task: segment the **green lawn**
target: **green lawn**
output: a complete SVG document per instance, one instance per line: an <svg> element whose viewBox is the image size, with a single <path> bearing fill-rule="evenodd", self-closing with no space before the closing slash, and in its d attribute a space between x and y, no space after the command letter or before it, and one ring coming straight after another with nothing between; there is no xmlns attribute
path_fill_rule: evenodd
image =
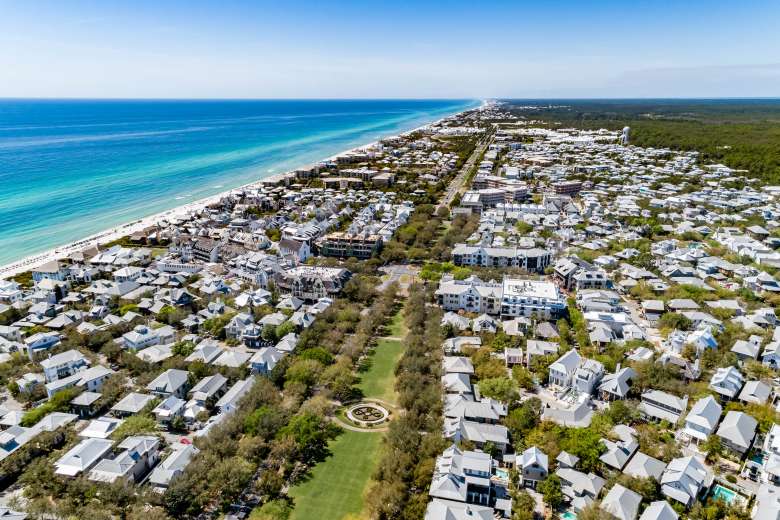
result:
<svg viewBox="0 0 780 520"><path fill-rule="evenodd" d="M332 456L314 467L309 480L290 489L289 494L294 498L295 507L290 520L341 520L348 515L360 516L364 503L364 492L377 462L379 448L383 437L382 433L365 433L346 431L330 444Z"/></svg>
<svg viewBox="0 0 780 520"><path fill-rule="evenodd" d="M388 327L388 332L390 336L395 337L404 337L407 332L403 315L403 310L399 310L393 317Z"/></svg>
<svg viewBox="0 0 780 520"><path fill-rule="evenodd" d="M358 386L366 397L382 399L393 403L397 402L394 387L395 377L394 373L395 367L403 352L403 346L402 342L394 340L380 339L371 358L371 365L369 370L360 374L361 381Z"/></svg>
<svg viewBox="0 0 780 520"><path fill-rule="evenodd" d="M377 463L381 441L384 436L381 432L359 432L345 431L330 444L331 456L314 467L307 481L290 489L289 495L296 501L291 520L342 520L347 516L363 519L364 494ZM372 356L369 370L360 374L361 380L359 387L366 397L382 399L394 403L396 399L394 388L395 377L394 373L395 367L403 352L403 345L400 341L380 339ZM400 312L393 319L389 329L393 336L406 334Z"/></svg>

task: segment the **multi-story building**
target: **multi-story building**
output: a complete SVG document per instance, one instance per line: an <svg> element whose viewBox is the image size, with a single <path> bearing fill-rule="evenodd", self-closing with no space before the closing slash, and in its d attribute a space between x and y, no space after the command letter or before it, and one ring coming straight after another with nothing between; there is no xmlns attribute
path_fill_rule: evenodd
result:
<svg viewBox="0 0 780 520"><path fill-rule="evenodd" d="M646 418L659 420L665 420L675 425L687 410L688 396L682 398L657 390L649 390L641 395L640 411Z"/></svg>
<svg viewBox="0 0 780 520"><path fill-rule="evenodd" d="M51 382L63 378L70 376L89 365L89 361L79 351L71 349L67 351L57 354L41 361L40 364L44 371L44 375L47 382Z"/></svg>
<svg viewBox="0 0 780 520"><path fill-rule="evenodd" d="M503 282L501 302L501 316L508 317L515 317L519 316L534 317L541 319L556 319L564 315L566 311L566 302L557 286L551 282L525 279L505 278Z"/></svg>
<svg viewBox="0 0 780 520"><path fill-rule="evenodd" d="M429 496L435 501L451 502L493 508L503 508L507 502L508 492L504 483L492 478L492 468L495 463L489 454L477 451L463 451L453 445L437 457L434 473L429 492ZM512 512L502 510L500 516Z"/></svg>
<svg viewBox="0 0 780 520"><path fill-rule="evenodd" d="M554 266L553 277L555 281L559 286L568 291L576 290L576 291L592 289L606 289L610 287L611 283L605 272L589 263L575 256L560 259Z"/></svg>
<svg viewBox="0 0 780 520"><path fill-rule="evenodd" d="M581 191L582 187L582 182L576 181L561 181L553 184L553 188L556 194L575 195Z"/></svg>
<svg viewBox="0 0 780 520"><path fill-rule="evenodd" d="M370 258L380 251L382 244L382 239L379 234L367 233L358 233L354 234L346 232L334 232L326 235L319 241L319 253L324 256L328 256L342 258L347 258L352 257L360 259L366 259Z"/></svg>
<svg viewBox="0 0 780 520"><path fill-rule="evenodd" d="M531 271L542 272L551 262L551 253L543 249L535 248L499 247L473 246L461 243L454 246L452 253L452 260L455 265L462 266L507 267L519 267Z"/></svg>
<svg viewBox="0 0 780 520"><path fill-rule="evenodd" d="M337 294L342 290L343 286L350 277L351 273L347 269L312 266L298 266L282 272L277 278L278 285L283 291L303 300L314 301Z"/></svg>
<svg viewBox="0 0 780 520"><path fill-rule="evenodd" d="M450 276L443 277L435 294L439 304L443 309L453 311L461 310L483 314L491 314L496 315L500 313L500 305L503 285L495 282L484 282L478 278L473 276L463 280L456 280Z"/></svg>

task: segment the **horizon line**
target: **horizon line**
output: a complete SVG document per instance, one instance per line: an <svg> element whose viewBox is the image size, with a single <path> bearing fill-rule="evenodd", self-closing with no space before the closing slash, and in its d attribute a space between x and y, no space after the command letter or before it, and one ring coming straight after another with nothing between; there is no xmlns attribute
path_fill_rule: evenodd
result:
<svg viewBox="0 0 780 520"><path fill-rule="evenodd" d="M780 95L776 96L669 96L605 97L579 97L575 96L561 97L421 97L291 97L180 97L106 97L68 96L64 97L48 96L33 97L13 96L0 96L0 101L562 101L641 101L685 100L780 100Z"/></svg>

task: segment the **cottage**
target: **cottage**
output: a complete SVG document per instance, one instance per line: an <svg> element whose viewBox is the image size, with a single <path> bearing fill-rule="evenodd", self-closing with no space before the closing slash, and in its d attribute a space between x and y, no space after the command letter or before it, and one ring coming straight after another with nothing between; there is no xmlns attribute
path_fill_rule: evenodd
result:
<svg viewBox="0 0 780 520"><path fill-rule="evenodd" d="M631 367L624 367L622 368L618 365L615 373L604 376L599 386L599 393L603 399L607 401L622 400L627 398L631 387L630 382L636 376L636 372Z"/></svg>
<svg viewBox="0 0 780 520"><path fill-rule="evenodd" d="M645 510L640 517L640 520L678 520L679 517L675 510L664 500L652 502Z"/></svg>
<svg viewBox="0 0 780 520"><path fill-rule="evenodd" d="M176 417L183 417L185 409L186 403L184 400L175 395L171 394L160 402L152 411L156 418L159 424L167 427Z"/></svg>
<svg viewBox="0 0 780 520"><path fill-rule="evenodd" d="M57 354L41 361L40 364L42 368L47 382L51 382L71 375L89 365L89 362L83 354L76 350L71 349L67 351Z"/></svg>
<svg viewBox="0 0 780 520"><path fill-rule="evenodd" d="M709 387L722 396L730 400L736 398L745 383L744 378L740 372L733 366L722 368L718 368L711 378Z"/></svg>
<svg viewBox="0 0 780 520"><path fill-rule="evenodd" d="M86 472L90 469L111 450L114 442L104 439L99 439L89 438L83 440L67 452L55 462L55 474L70 477L76 477Z"/></svg>
<svg viewBox="0 0 780 520"><path fill-rule="evenodd" d="M548 475L548 456L536 447L530 447L521 454L516 456L516 462L523 486L530 487L535 489L538 483L546 479Z"/></svg>
<svg viewBox="0 0 780 520"><path fill-rule="evenodd" d="M222 414L227 414L231 413L237 409L241 399L251 388L254 383L254 379L251 377L238 381L217 401L216 406Z"/></svg>
<svg viewBox="0 0 780 520"><path fill-rule="evenodd" d="M564 389L571 387L575 373L582 363L582 359L576 349L571 349L564 354L556 361L549 366L549 385Z"/></svg>
<svg viewBox="0 0 780 520"><path fill-rule="evenodd" d="M640 495L630 490L619 484L615 484L610 490L601 502L600 508L620 520L635 520L637 516L642 499Z"/></svg>
<svg viewBox="0 0 780 520"><path fill-rule="evenodd" d="M266 347L253 354L249 361L251 370L255 373L257 373L268 376L277 364L286 354L274 347Z"/></svg>
<svg viewBox="0 0 780 520"><path fill-rule="evenodd" d="M113 483L120 480L126 483L133 483L140 482L143 478L159 461L159 455L160 439L155 436L131 436L122 441L117 448L124 450L111 459L106 458L100 461L93 467L88 476L89 480L109 483Z"/></svg>
<svg viewBox="0 0 780 520"><path fill-rule="evenodd" d="M149 395L132 392L126 395L111 408L111 410L114 416L121 418L127 417L141 412L148 404L155 400L156 397Z"/></svg>
<svg viewBox="0 0 780 520"><path fill-rule="evenodd" d="M168 488L173 480L177 477L182 474L185 469L194 456L200 451L194 445L177 445L170 455L155 468L149 478L150 485L157 491L161 492Z"/></svg>
<svg viewBox="0 0 780 520"><path fill-rule="evenodd" d="M677 423L682 415L687 409L688 396L684 396L682 399L670 394L661 391L653 390L649 390L642 394L639 409L644 416L651 419L668 421L673 424Z"/></svg>
<svg viewBox="0 0 780 520"><path fill-rule="evenodd" d="M764 404L770 399L772 392L772 387L761 381L748 381L743 388L738 397L739 400L747 403Z"/></svg>
<svg viewBox="0 0 780 520"><path fill-rule="evenodd" d="M662 494L681 503L687 507L691 506L702 492L710 487L713 479L713 475L700 460L692 456L673 459L668 465L661 478L661 490Z"/></svg>
<svg viewBox="0 0 780 520"><path fill-rule="evenodd" d="M720 404L710 395L696 402L685 419L685 425L682 431L686 435L691 438L696 442L705 441L714 431L720 419L722 408Z"/></svg>
<svg viewBox="0 0 780 520"><path fill-rule="evenodd" d="M651 478L660 482L661 477L666 467L665 463L659 460L649 456L641 452L637 452L623 469L623 473L636 478L644 479Z"/></svg>
<svg viewBox="0 0 780 520"><path fill-rule="evenodd" d="M734 411L729 411L718 429L716 434L720 437L724 446L742 456L751 448L756 434L757 426L757 420L750 416L742 412Z"/></svg>
<svg viewBox="0 0 780 520"><path fill-rule="evenodd" d="M154 394L164 398L173 395L182 398L186 395L186 391L188 387L189 374L187 371L175 369L168 369L148 384L146 388Z"/></svg>

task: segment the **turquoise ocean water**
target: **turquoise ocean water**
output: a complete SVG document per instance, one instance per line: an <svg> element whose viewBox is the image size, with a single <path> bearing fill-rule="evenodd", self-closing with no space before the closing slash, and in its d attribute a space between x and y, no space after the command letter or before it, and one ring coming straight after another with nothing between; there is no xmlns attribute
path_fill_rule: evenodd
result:
<svg viewBox="0 0 780 520"><path fill-rule="evenodd" d="M384 100L240 101L0 100L0 264L11 262L122 224L257 180L320 160L350 148L416 127L479 104L471 100Z"/></svg>

